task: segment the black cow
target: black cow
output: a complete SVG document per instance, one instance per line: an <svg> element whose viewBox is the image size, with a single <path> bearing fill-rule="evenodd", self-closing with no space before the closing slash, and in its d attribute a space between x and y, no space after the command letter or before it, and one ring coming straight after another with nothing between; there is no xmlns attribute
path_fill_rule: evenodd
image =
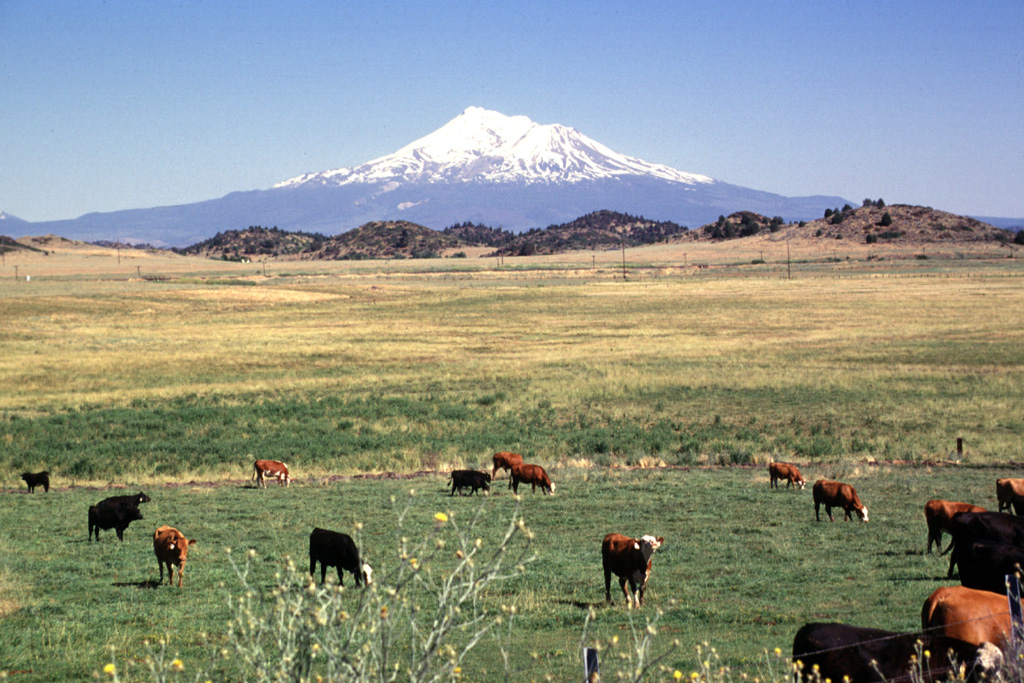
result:
<svg viewBox="0 0 1024 683"><path fill-rule="evenodd" d="M115 529L119 540L123 542L123 533L132 521L142 520L143 516L138 507L122 502L112 502L102 501L96 505L90 506L88 512L89 538L91 542L94 532L97 543L99 539L99 530Z"/></svg>
<svg viewBox="0 0 1024 683"><path fill-rule="evenodd" d="M1006 594L1005 575L1019 572L1024 565L1024 549L1009 545L986 541L975 541L967 545L957 547L960 582L964 587Z"/></svg>
<svg viewBox="0 0 1024 683"><path fill-rule="evenodd" d="M950 561L947 577L952 578L955 566L959 563L960 558L971 544L977 541L987 541L1024 548L1024 518L1006 513L987 512L966 512L955 514L949 524L948 530L952 537L952 542L946 552L950 552Z"/></svg>
<svg viewBox="0 0 1024 683"><path fill-rule="evenodd" d="M24 472L20 477L26 482L29 493L33 493L36 486L43 486L45 492L48 492L50 484L48 471L45 471L37 473Z"/></svg>
<svg viewBox="0 0 1024 683"><path fill-rule="evenodd" d="M492 476L486 473L473 470L455 470L451 472L450 481L452 485L452 497L458 489L460 496L462 495L461 488L471 488L471 495L481 488L485 491L489 491L489 484Z"/></svg>
<svg viewBox="0 0 1024 683"><path fill-rule="evenodd" d="M1001 658L1001 652L994 645L987 643L980 648L967 642L943 636L911 633L896 633L874 628L864 628L834 623L808 623L798 631L793 641L793 662L801 661L804 680L816 680L849 681L849 683L910 682L911 658L917 654L918 641L922 652L930 651L931 657L923 663L922 679L925 683L945 680L952 670L949 657L951 650L958 665L963 662L969 669L968 680L976 680L977 673L993 670ZM812 671L818 666L817 679Z"/></svg>
<svg viewBox="0 0 1024 683"><path fill-rule="evenodd" d="M360 555L352 538L346 534L319 528L315 528L310 535L309 555L310 559L310 575L315 578L315 570L317 561L321 562L321 583L325 582L328 565L337 568L339 584L343 585L342 570L345 569L354 575L357 587L364 581L368 586L372 581L372 569L368 564L360 562Z"/></svg>
<svg viewBox="0 0 1024 683"><path fill-rule="evenodd" d="M138 507L141 503L150 502L151 498L143 492L139 492L138 494L130 495L115 496L104 499L97 505L107 505L124 504Z"/></svg>

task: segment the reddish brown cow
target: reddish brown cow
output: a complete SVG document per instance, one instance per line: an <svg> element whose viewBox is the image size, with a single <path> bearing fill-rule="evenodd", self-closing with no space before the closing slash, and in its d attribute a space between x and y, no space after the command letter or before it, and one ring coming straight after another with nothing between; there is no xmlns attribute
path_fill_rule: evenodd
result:
<svg viewBox="0 0 1024 683"><path fill-rule="evenodd" d="M1018 512L1017 502L1024 496L1024 479L1001 478L996 481L996 492L998 504L998 511L1002 512L1003 510L1010 511L1012 504L1014 513L1021 514L1024 510L1024 504Z"/></svg>
<svg viewBox="0 0 1024 683"><path fill-rule="evenodd" d="M507 452L499 452L494 454L492 458L493 462L492 481L495 477L498 469L511 470L513 466L524 463L521 454Z"/></svg>
<svg viewBox="0 0 1024 683"><path fill-rule="evenodd" d="M770 487L778 488L778 480L787 480L787 488L796 485L800 490L804 489L806 481L800 472L797 466L789 463L779 462L771 462L768 467L770 479Z"/></svg>
<svg viewBox="0 0 1024 683"><path fill-rule="evenodd" d="M931 553L933 543L941 552L941 539L943 531L951 534L950 524L954 515L961 512L984 512L984 508L969 503L948 501L935 499L927 502L924 507L924 512L926 519L928 534L927 552Z"/></svg>
<svg viewBox="0 0 1024 683"><path fill-rule="evenodd" d="M834 506L845 510L844 520L851 520L851 513L855 512L862 521L868 522L868 510L860 501L854 488L850 485L835 481L822 480L817 481L812 488L816 518L820 522L819 509L820 505L824 504L829 520L834 521L831 510Z"/></svg>
<svg viewBox="0 0 1024 683"><path fill-rule="evenodd" d="M257 479L257 486L261 486L266 487L265 476L271 476L277 478L279 485L283 483L287 486L292 479L289 475L288 467L285 463L273 460L256 460L254 463L254 472L253 479Z"/></svg>
<svg viewBox="0 0 1024 683"><path fill-rule="evenodd" d="M534 492L537 486L541 486L541 490L552 495L556 486L551 481L544 469L540 465L526 464L518 464L511 468L510 488L516 493L518 492L518 485L521 483L531 484Z"/></svg>
<svg viewBox="0 0 1024 683"><path fill-rule="evenodd" d="M160 570L160 581L162 585L164 564L167 566L169 584L173 586L173 567L178 566L178 588L182 587L184 567L185 566L189 547L197 542L195 539L187 539L180 531L164 524L155 531L153 539L154 552L156 556Z"/></svg>
<svg viewBox="0 0 1024 683"><path fill-rule="evenodd" d="M611 602L610 585L613 572L619 579L620 586L630 608L643 605L646 583L650 574L653 554L664 542L663 537L644 536L639 539L635 539L616 533L609 533L602 542L602 561L604 572L607 602ZM628 580L635 598L627 591L625 585Z"/></svg>
<svg viewBox="0 0 1024 683"><path fill-rule="evenodd" d="M1006 597L997 593L958 586L939 587L925 601L922 610L922 629L927 633L952 637L979 646L987 641L1003 649L1009 637L1011 626L1008 601Z"/></svg>

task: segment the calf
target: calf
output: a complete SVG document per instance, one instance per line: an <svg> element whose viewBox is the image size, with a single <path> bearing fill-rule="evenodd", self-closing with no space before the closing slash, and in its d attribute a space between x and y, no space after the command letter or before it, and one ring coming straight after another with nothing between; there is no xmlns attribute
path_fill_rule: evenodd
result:
<svg viewBox="0 0 1024 683"><path fill-rule="evenodd" d="M824 504L829 521L834 521L831 510L834 506L845 510L844 522L851 519L851 513L855 513L864 522L868 522L868 510L860 501L854 488L850 485L834 481L822 480L817 481L812 488L815 508L816 519L820 521L819 511L820 505Z"/></svg>
<svg viewBox="0 0 1024 683"><path fill-rule="evenodd" d="M985 512L984 508L969 503L948 501L935 499L927 502L924 507L928 534L927 552L931 553L933 542L937 549L941 551L941 541L943 530L951 534L950 527L954 515L963 512Z"/></svg>
<svg viewBox="0 0 1024 683"><path fill-rule="evenodd" d="M89 507L88 512L89 538L91 542L94 532L97 543L99 539L99 530L115 529L119 540L123 542L123 533L132 521L142 520L143 516L137 506L121 502L108 502L109 499Z"/></svg>
<svg viewBox="0 0 1024 683"><path fill-rule="evenodd" d="M1011 620L1007 598L996 593L959 586L945 586L937 589L927 598L922 607L922 630L932 634L956 638L977 646L990 642L1002 648L1008 643L1011 630Z"/></svg>
<svg viewBox="0 0 1024 683"><path fill-rule="evenodd" d="M987 511L981 512L964 512L955 514L947 527L953 540L945 552L950 552L950 562L947 576L952 579L954 568L958 563L959 558L970 544L976 541L989 541L1024 548L1024 519L1010 514Z"/></svg>
<svg viewBox="0 0 1024 683"><path fill-rule="evenodd" d="M535 491L537 486L541 486L542 490L546 493L553 494L555 487L542 467L538 465L528 464L519 464L513 466L511 470L510 486L516 494L518 490L519 483L527 483L532 485L532 491Z"/></svg>
<svg viewBox="0 0 1024 683"><path fill-rule="evenodd" d="M189 548L196 543L196 539L187 539L179 530L163 524L154 532L153 541L154 550L160 570L160 579L158 583L162 584L164 564L167 566L169 585L173 585L173 566L178 566L178 587L182 588L183 574Z"/></svg>
<svg viewBox="0 0 1024 683"><path fill-rule="evenodd" d="M494 467L491 475L492 479L495 478L499 469L507 470L511 470L513 466L523 463L522 455L509 452L499 452L494 454L492 458Z"/></svg>
<svg viewBox="0 0 1024 683"><path fill-rule="evenodd" d="M43 486L45 492L48 492L50 483L49 479L49 475L47 471L36 473L24 472L21 477L27 485L29 493L34 493L35 488L38 486Z"/></svg>
<svg viewBox="0 0 1024 683"><path fill-rule="evenodd" d="M342 569L346 570L353 574L357 587L363 582L368 586L372 581L372 568L368 564L361 562L359 552L352 538L347 534L319 528L315 528L311 533L309 543L310 570L311 577L315 577L316 562L321 562L321 583L325 583L327 567L332 566L337 569L339 584L343 585Z"/></svg>
<svg viewBox="0 0 1024 683"><path fill-rule="evenodd" d="M996 492L999 512L1005 511L1010 511L1012 504L1014 513L1024 516L1024 479L1001 478L996 481Z"/></svg>
<svg viewBox="0 0 1024 683"><path fill-rule="evenodd" d="M1024 566L1024 549L1013 546L987 541L975 541L964 546L958 541L955 550L958 554L956 559L959 566L959 575L962 586L1006 595L1007 591L1005 576L1015 572L1019 574Z"/></svg>
<svg viewBox="0 0 1024 683"><path fill-rule="evenodd" d="M808 623L798 630L793 643L793 662L801 662L804 681L846 681L850 683L874 683L882 681L922 681L926 683L945 680L949 674L956 672L950 661L950 654L955 655L957 664L964 663L968 669L967 680L977 680L978 675L995 669L1002 654L991 642L980 648L967 642L943 636L908 633L895 633L878 629L857 627L833 623ZM911 677L911 670L917 670L916 657L918 648L931 652L931 657L922 666L922 677Z"/></svg>
<svg viewBox="0 0 1024 683"><path fill-rule="evenodd" d="M284 483L287 487L291 480L287 465L283 462L272 460L256 460L254 463L254 470L253 479L257 479L257 487L261 486L266 488L265 476L269 475L277 478L279 485Z"/></svg>
<svg viewBox="0 0 1024 683"><path fill-rule="evenodd" d="M453 497L457 489L462 496L461 488L471 488L471 495L481 488L485 491L489 491L489 483L491 480L491 476L485 472L481 472L473 470L453 470L450 476L450 481L452 485L452 491L450 495Z"/></svg>
<svg viewBox="0 0 1024 683"><path fill-rule="evenodd" d="M651 569L653 552L664 543L663 537L643 536L639 539L633 539L617 533L609 533L602 542L602 560L606 591L606 602L611 602L610 585L613 572L619 579L620 586L630 608L634 606L638 607L643 604L646 585ZM625 585L628 580L634 598L626 589Z"/></svg>
<svg viewBox="0 0 1024 683"><path fill-rule="evenodd" d="M805 488L806 481L800 472L797 466L789 463L779 462L771 462L768 467L770 479L770 488L774 488L778 489L778 480L787 480L787 488L795 485L801 490Z"/></svg>

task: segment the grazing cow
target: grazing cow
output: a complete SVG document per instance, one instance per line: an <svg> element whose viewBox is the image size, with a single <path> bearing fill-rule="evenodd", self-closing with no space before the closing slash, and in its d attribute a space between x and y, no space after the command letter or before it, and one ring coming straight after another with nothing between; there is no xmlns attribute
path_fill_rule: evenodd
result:
<svg viewBox="0 0 1024 683"><path fill-rule="evenodd" d="M782 462L771 462L768 467L770 479L770 488L774 488L778 489L778 484L779 480L787 480L787 490L791 486L796 486L803 491L806 481L796 465Z"/></svg>
<svg viewBox="0 0 1024 683"><path fill-rule="evenodd" d="M663 544L664 538L645 535L638 540L616 533L609 533L602 542L602 560L606 591L606 602L611 602L610 585L613 572L618 578L621 588L629 607L638 607L643 604L646 585L651 569L653 552ZM635 598L626 591L625 583L628 581Z"/></svg>
<svg viewBox="0 0 1024 683"><path fill-rule="evenodd" d="M143 492L140 491L138 494L117 496L113 496L102 500L98 505L114 505L123 504L138 507L140 504L151 501L151 498Z"/></svg>
<svg viewBox="0 0 1024 683"><path fill-rule="evenodd" d="M164 564L167 566L169 585L173 585L173 566L178 566L178 587L182 588L183 574L189 548L196 543L196 539L187 539L179 530L163 524L154 532L153 541L154 550L160 570L160 579L158 583L162 584Z"/></svg>
<svg viewBox="0 0 1024 683"><path fill-rule="evenodd" d="M1024 564L1024 549L1009 545L987 541L976 541L962 546L959 542L954 552L958 553L957 561L961 583L963 587L989 591L1005 595L1007 591L1004 576L1015 572L1020 573Z"/></svg>
<svg viewBox="0 0 1024 683"><path fill-rule="evenodd" d="M996 593L959 586L945 586L937 589L927 598L922 607L922 630L930 634L956 638L977 646L990 642L1002 648L1008 643L1011 630L1011 620L1007 598Z"/></svg>
<svg viewBox="0 0 1024 683"><path fill-rule="evenodd" d="M947 527L953 540L945 552L950 552L950 562L947 576L952 579L954 568L958 563L960 555L966 552L966 548L975 541L989 541L1024 548L1024 519L1007 513L986 511L982 512L965 512L955 514Z"/></svg>
<svg viewBox="0 0 1024 683"><path fill-rule="evenodd" d="M363 582L368 586L372 581L372 569L369 564L361 562L359 552L352 538L348 534L316 528L311 532L309 544L310 570L311 577L315 578L315 570L317 561L321 563L321 583L325 582L328 565L337 568L339 584L343 586L342 569L346 570L353 574L357 587Z"/></svg>
<svg viewBox="0 0 1024 683"><path fill-rule="evenodd" d="M845 510L844 522L851 519L851 513L855 512L862 521L868 522L868 510L860 501L854 488L847 484L822 479L815 483L812 490L815 509L816 519L820 521L819 511L820 505L824 504L829 521L834 521L831 510L834 506Z"/></svg>
<svg viewBox="0 0 1024 683"><path fill-rule="evenodd" d="M523 463L522 455L509 452L499 452L494 454L492 458L494 467L491 476L494 480L499 469L507 470L511 470L513 466Z"/></svg>
<svg viewBox="0 0 1024 683"><path fill-rule="evenodd" d="M471 488L471 495L481 488L485 491L489 491L489 483L491 480L491 476L485 472L481 472L473 470L453 470L450 476L450 481L452 485L452 491L450 495L453 497L457 489L462 496L461 488Z"/></svg>
<svg viewBox="0 0 1024 683"><path fill-rule="evenodd" d="M910 671L918 666L911 659L916 657L918 646L922 651L928 651L932 654L923 667L921 680L926 683L945 680L953 670L949 657L951 650L958 665L963 662L969 670L967 680L976 680L979 673L993 670L1001 659L1002 653L990 642L981 647L956 639L935 635L893 632L872 628L864 628L832 623L809 623L800 628L793 640L793 661L802 663L804 681L814 680L856 683L911 681Z"/></svg>
<svg viewBox="0 0 1024 683"><path fill-rule="evenodd" d="M963 512L985 512L984 508L968 503L934 499L927 502L924 507L928 534L927 552L931 553L933 542L937 549L941 551L941 540L943 531L950 533L950 526L954 515Z"/></svg>
<svg viewBox="0 0 1024 683"><path fill-rule="evenodd" d="M552 495L556 486L551 481L544 469L540 465L526 464L513 465L511 471L510 486L516 494L518 490L519 483L527 483L532 485L532 491L535 491L537 486L541 486L541 490Z"/></svg>
<svg viewBox="0 0 1024 683"><path fill-rule="evenodd" d="M143 516L137 506L120 502L111 503L106 500L88 508L89 539L91 542L94 532L97 543L99 539L99 530L115 529L119 540L123 542L123 533L132 521L142 520Z"/></svg>
<svg viewBox="0 0 1024 683"><path fill-rule="evenodd" d="M277 478L279 485L283 483L287 486L292 479L289 475L288 467L285 463L273 460L256 460L254 463L254 470L253 479L257 479L257 486L266 487L265 476L272 476Z"/></svg>
<svg viewBox="0 0 1024 683"><path fill-rule="evenodd" d="M36 486L43 486L45 492L48 492L50 483L49 479L49 475L47 471L36 473L24 472L21 477L27 485L29 493L33 493Z"/></svg>
<svg viewBox="0 0 1024 683"><path fill-rule="evenodd" d="M996 492L998 504L998 511L1010 511L1012 504L1015 514L1024 516L1024 479L1001 478L996 481Z"/></svg>

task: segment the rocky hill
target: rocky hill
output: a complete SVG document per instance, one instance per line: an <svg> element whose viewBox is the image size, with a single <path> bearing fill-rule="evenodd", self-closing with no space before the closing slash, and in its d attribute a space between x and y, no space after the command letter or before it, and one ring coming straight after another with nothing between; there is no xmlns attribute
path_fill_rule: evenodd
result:
<svg viewBox="0 0 1024 683"><path fill-rule="evenodd" d="M213 237L177 251L183 254L237 261L294 256L311 252L316 253L328 238L318 234L280 230L276 227L251 226L243 230L230 230L218 233Z"/></svg>
<svg viewBox="0 0 1024 683"><path fill-rule="evenodd" d="M533 229L517 236L490 255L517 255L550 254L576 250L599 250L625 246L630 247L659 242L687 234L688 228L669 221L656 221L613 211L602 210L586 215L564 224L552 225L542 229Z"/></svg>
<svg viewBox="0 0 1024 683"><path fill-rule="evenodd" d="M442 256L445 251L463 245L455 236L446 234L406 221L374 221L355 229L327 239L319 250L302 255L302 259L374 259L433 258Z"/></svg>

